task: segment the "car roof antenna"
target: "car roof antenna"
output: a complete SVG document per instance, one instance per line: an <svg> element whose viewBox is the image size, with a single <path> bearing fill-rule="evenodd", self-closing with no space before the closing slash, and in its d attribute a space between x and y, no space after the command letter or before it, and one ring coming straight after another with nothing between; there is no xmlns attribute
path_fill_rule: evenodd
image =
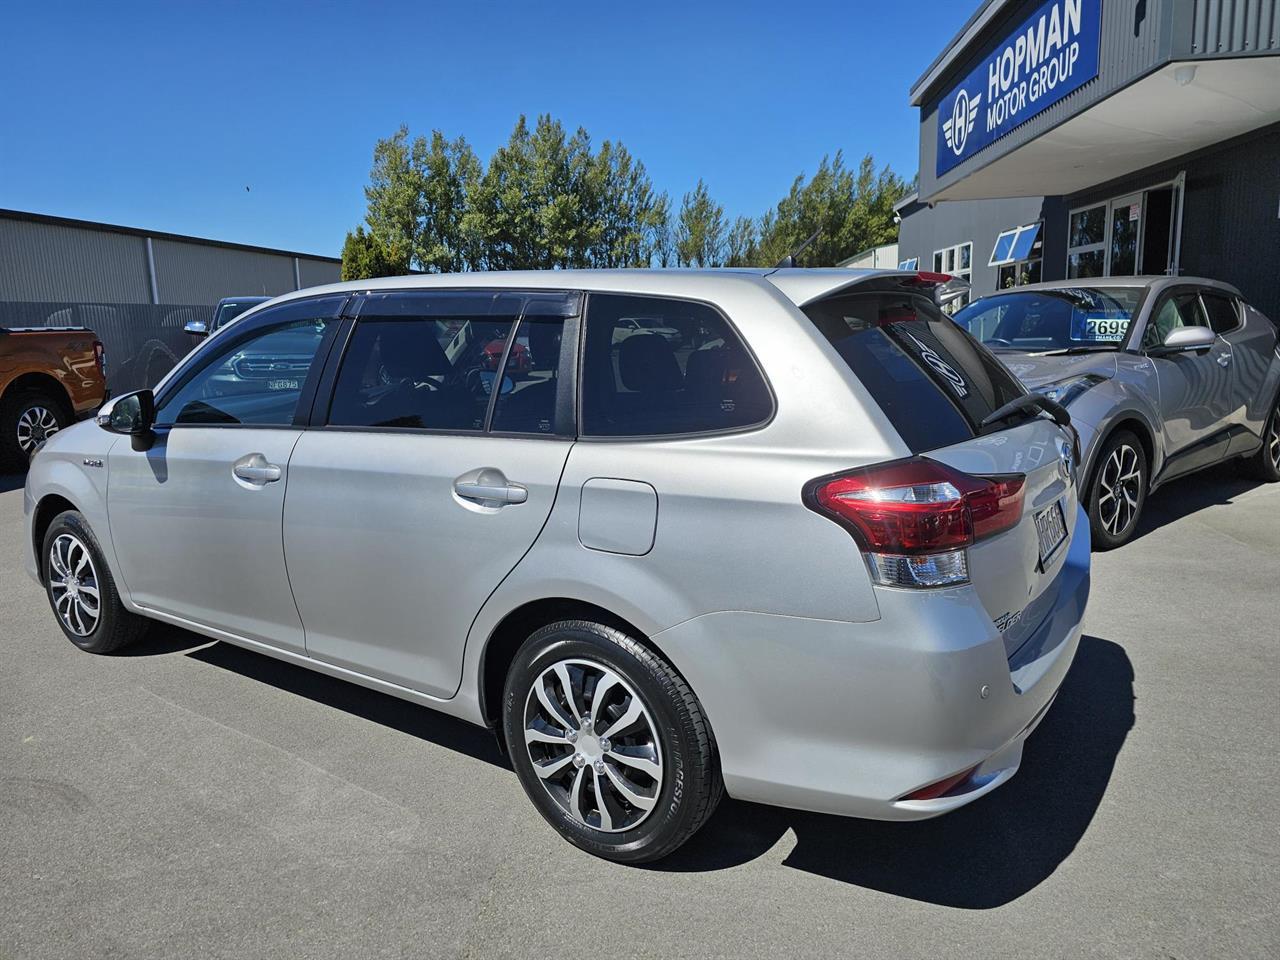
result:
<svg viewBox="0 0 1280 960"><path fill-rule="evenodd" d="M774 269L790 268L796 266L796 259L801 252L811 245L814 240L818 237L821 231L821 227L818 227L809 237L796 247L776 264Z"/></svg>

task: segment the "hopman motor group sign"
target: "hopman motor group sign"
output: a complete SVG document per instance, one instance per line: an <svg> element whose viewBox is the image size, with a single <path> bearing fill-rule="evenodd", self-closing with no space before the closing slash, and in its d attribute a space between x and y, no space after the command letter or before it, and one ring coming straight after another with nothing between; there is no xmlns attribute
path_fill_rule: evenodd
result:
<svg viewBox="0 0 1280 960"><path fill-rule="evenodd" d="M936 175L940 176L1098 75L1101 0L1050 0L1014 31L955 88L939 104Z"/></svg>

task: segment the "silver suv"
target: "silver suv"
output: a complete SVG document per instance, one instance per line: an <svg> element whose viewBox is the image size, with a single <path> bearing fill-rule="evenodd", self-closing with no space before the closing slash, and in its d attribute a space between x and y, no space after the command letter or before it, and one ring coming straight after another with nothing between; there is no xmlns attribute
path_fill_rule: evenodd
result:
<svg viewBox="0 0 1280 960"><path fill-rule="evenodd" d="M956 321L996 353L1027 386L1068 407L1084 444L1081 483L1096 548L1118 547L1134 534L1148 493L1168 481L1225 460L1243 459L1253 476L1266 482L1280 481L1280 357L1275 326L1228 285L1204 279L1177 277L1131 277L1053 282L1019 287L978 300L956 314Z"/></svg>
<svg viewBox="0 0 1280 960"><path fill-rule="evenodd" d="M733 272L559 272L417 277L330 286L273 300L214 334L155 389L117 398L92 422L57 434L35 460L25 492L28 562L66 636L81 649L106 654L136 640L153 620L183 627L497 729L532 803L563 836L594 855L637 863L669 854L705 822L722 795L834 814L909 821L948 812L998 787L1017 771L1025 741L1050 706L1076 651L1088 591L1090 542L1074 483L1073 435L1063 409L1033 394L934 305L936 277L898 272L765 270ZM628 329L637 316L676 336Z"/></svg>

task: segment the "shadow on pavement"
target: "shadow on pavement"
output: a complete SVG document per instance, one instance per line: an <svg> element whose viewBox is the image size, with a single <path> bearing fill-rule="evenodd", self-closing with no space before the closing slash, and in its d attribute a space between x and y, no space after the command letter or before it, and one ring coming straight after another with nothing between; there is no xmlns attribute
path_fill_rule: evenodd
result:
<svg viewBox="0 0 1280 960"><path fill-rule="evenodd" d="M212 643L210 639L179 628L157 622L153 622L145 637L139 641L113 653L115 657L136 657L159 656L190 650L196 647Z"/></svg>
<svg viewBox="0 0 1280 960"><path fill-rule="evenodd" d="M226 643L216 642L191 651L188 656L331 707L492 764L509 768L509 764L498 748L496 738L492 733L477 726L410 702Z"/></svg>
<svg viewBox="0 0 1280 960"><path fill-rule="evenodd" d="M1107 787L1118 754L1134 721L1133 667L1121 645L1086 635L1055 705L1028 742L1020 771L1006 785L968 806L938 819L912 823L877 822L811 814L727 800L700 833L675 855L653 866L656 870L707 871L735 866L765 854L789 828L798 841L784 865L828 878L898 896L963 909L990 909L1011 902L1038 886L1069 856L1087 829Z"/></svg>
<svg viewBox="0 0 1280 960"><path fill-rule="evenodd" d="M0 493L10 492L21 489L25 486L26 474L0 474Z"/></svg>
<svg viewBox="0 0 1280 960"><path fill-rule="evenodd" d="M1159 489L1147 499L1130 543L1166 525L1212 506L1230 504L1238 496L1262 484L1246 476L1241 462L1233 461L1218 465L1173 481Z"/></svg>

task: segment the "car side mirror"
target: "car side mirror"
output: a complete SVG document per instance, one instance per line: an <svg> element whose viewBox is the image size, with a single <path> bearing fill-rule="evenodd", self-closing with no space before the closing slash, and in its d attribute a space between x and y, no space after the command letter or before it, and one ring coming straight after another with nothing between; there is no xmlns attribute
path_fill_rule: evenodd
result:
<svg viewBox="0 0 1280 960"><path fill-rule="evenodd" d="M203 320L191 320L186 323L184 327L184 332L197 337L204 337L208 335L210 331L208 322Z"/></svg>
<svg viewBox="0 0 1280 960"><path fill-rule="evenodd" d="M1167 335L1159 348L1152 352L1159 354L1165 354L1194 351L1207 349L1213 346L1216 340L1216 335L1211 328L1203 326L1188 326L1176 328Z"/></svg>
<svg viewBox="0 0 1280 960"><path fill-rule="evenodd" d="M107 402L98 412L96 419L98 425L109 432L132 437L133 449L139 451L149 449L154 440L155 405L153 391L147 389L119 396Z"/></svg>

